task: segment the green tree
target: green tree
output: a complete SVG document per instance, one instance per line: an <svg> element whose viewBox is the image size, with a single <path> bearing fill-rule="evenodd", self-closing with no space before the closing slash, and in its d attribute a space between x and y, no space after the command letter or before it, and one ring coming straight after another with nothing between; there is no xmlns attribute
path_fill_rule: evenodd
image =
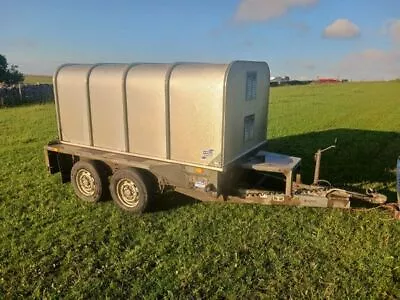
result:
<svg viewBox="0 0 400 300"><path fill-rule="evenodd" d="M0 83L5 83L3 84L9 85L16 84L22 82L24 79L24 75L18 70L18 66L13 64L9 65L5 56L0 54Z"/></svg>

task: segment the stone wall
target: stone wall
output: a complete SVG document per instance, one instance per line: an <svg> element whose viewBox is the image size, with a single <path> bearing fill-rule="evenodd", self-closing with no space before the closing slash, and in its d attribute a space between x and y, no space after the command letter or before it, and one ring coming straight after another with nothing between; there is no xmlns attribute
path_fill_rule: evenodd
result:
<svg viewBox="0 0 400 300"><path fill-rule="evenodd" d="M19 84L21 85L7 86L0 87L0 107L11 106L15 106L23 104L36 103L41 103L52 102L54 99L53 86L49 84L45 84L29 85Z"/></svg>

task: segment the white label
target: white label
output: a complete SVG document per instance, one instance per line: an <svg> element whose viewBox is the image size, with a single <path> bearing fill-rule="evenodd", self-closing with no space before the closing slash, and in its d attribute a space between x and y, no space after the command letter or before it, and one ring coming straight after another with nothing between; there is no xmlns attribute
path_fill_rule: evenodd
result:
<svg viewBox="0 0 400 300"><path fill-rule="evenodd" d="M204 180L199 180L194 183L194 186L197 188L204 189L206 187L207 183L207 181L203 179Z"/></svg>
<svg viewBox="0 0 400 300"><path fill-rule="evenodd" d="M203 150L201 154L201 159L204 160L208 158L213 156L214 150L212 149L206 149L208 150Z"/></svg>

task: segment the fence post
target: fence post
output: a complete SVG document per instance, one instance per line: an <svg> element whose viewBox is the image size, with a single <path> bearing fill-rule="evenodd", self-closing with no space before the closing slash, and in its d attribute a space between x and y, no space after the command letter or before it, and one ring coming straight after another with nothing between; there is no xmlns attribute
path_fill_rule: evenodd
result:
<svg viewBox="0 0 400 300"><path fill-rule="evenodd" d="M19 83L18 86L19 95L20 101L20 105L23 101L22 96L21 83Z"/></svg>
<svg viewBox="0 0 400 300"><path fill-rule="evenodd" d="M4 105L4 94L3 89L0 85L0 107L3 107Z"/></svg>

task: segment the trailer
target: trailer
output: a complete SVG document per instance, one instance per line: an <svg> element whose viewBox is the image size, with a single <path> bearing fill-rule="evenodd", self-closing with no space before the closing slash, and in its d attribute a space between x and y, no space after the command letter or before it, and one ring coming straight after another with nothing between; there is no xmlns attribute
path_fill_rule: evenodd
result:
<svg viewBox="0 0 400 300"><path fill-rule="evenodd" d="M45 147L46 164L51 174L61 173L62 183L71 182L77 196L84 201L95 202L102 200L110 193L112 198L119 207L126 211L138 213L145 211L156 193L172 188L178 192L203 201L216 201L321 207L349 208L352 198L377 204L386 203L386 196L370 191L364 194L352 192L322 184L319 178L321 154L335 146L317 150L314 182L310 185L302 184L300 174L301 158L268 152L267 130L270 72L267 62L235 61L228 64L182 63L167 64L157 63L109 64L66 64L58 68L53 77L58 131L58 140L50 142Z"/></svg>

